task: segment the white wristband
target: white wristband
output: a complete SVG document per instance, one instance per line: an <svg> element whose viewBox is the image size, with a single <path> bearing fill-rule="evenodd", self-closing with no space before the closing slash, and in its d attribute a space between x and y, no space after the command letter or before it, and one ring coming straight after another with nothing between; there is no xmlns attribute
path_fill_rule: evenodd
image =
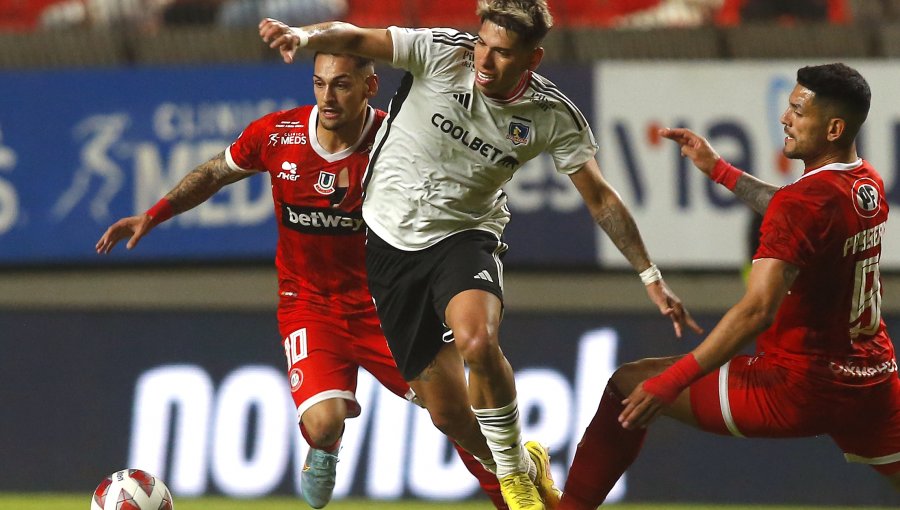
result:
<svg viewBox="0 0 900 510"><path fill-rule="evenodd" d="M308 32L300 28L293 29L294 35L296 35L298 39L298 48L303 48L308 45L310 35Z"/></svg>
<svg viewBox="0 0 900 510"><path fill-rule="evenodd" d="M641 280L645 286L649 285L658 281L662 279L661 272L655 264L651 264L651 266L639 274Z"/></svg>

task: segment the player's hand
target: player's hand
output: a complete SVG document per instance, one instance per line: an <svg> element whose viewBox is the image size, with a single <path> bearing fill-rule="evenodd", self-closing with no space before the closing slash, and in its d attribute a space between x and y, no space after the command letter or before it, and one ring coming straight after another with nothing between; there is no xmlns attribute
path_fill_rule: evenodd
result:
<svg viewBox="0 0 900 510"><path fill-rule="evenodd" d="M719 154L715 151L706 139L698 135L692 131L684 128L667 128L659 130L659 134L664 137L674 141L681 146L681 155L689 158L695 166L708 176L710 175L716 163L720 158Z"/></svg>
<svg viewBox="0 0 900 510"><path fill-rule="evenodd" d="M263 41L268 44L271 49L278 49L285 63L289 64L293 63L294 57L299 47L300 38L293 33L293 28L273 18L264 18L259 25L259 33Z"/></svg>
<svg viewBox="0 0 900 510"><path fill-rule="evenodd" d="M130 238L126 246L129 250L134 248L142 237L148 233L153 227L152 218L146 214L134 216L121 219L110 226L96 244L95 248L98 254L108 254L119 241L126 238Z"/></svg>
<svg viewBox="0 0 900 510"><path fill-rule="evenodd" d="M656 304L663 315L667 316L672 320L676 336L681 339L686 326L696 333L700 334L704 332L703 328L696 323L677 295L669 289L664 280L661 279L646 286L646 290L652 302Z"/></svg>
<svg viewBox="0 0 900 510"><path fill-rule="evenodd" d="M625 428L631 430L641 428L645 428L652 423L667 406L664 402L651 393L647 392L643 389L643 384L641 382L623 402L625 407L618 419L620 424Z"/></svg>

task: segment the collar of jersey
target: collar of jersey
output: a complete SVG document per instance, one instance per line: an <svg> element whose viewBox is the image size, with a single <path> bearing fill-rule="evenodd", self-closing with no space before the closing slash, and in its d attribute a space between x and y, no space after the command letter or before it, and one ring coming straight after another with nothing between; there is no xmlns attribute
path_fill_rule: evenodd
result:
<svg viewBox="0 0 900 510"><path fill-rule="evenodd" d="M798 179L798 181L801 179L823 171L848 171L853 170L861 166L863 162L862 158L858 158L855 162L849 163L834 163L823 166L822 167L804 172Z"/></svg>
<svg viewBox="0 0 900 510"><path fill-rule="evenodd" d="M497 104L508 104L518 100L523 96L531 81L532 73L530 70L526 70L522 78L514 91L508 98L502 99L492 97L482 94L487 99Z"/></svg>
<svg viewBox="0 0 900 510"><path fill-rule="evenodd" d="M312 149L323 159L330 163L341 160L356 152L363 140L365 140L374 122L375 115L374 110L371 106L367 107L366 119L365 124L358 138L352 146L335 153L331 153L326 150L319 144L317 136L317 128L318 108L316 104L311 110L308 122L308 133Z"/></svg>

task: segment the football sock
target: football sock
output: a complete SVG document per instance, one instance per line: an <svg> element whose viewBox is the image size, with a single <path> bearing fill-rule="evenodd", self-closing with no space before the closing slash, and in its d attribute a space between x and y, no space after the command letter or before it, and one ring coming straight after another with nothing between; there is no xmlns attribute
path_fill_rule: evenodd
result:
<svg viewBox="0 0 900 510"><path fill-rule="evenodd" d="M528 473L532 481L536 476L536 467L522 444L517 402L515 398L510 404L498 409L473 409L473 410L497 467L496 475L500 478L515 473Z"/></svg>
<svg viewBox="0 0 900 510"><path fill-rule="evenodd" d="M451 441L463 463L472 475L478 480L481 487L491 500L495 508L499 510L509 510L500 491L500 484L495 474L496 466L492 459L489 459L489 465L485 465L485 461L476 457L464 449L456 443Z"/></svg>
<svg viewBox="0 0 900 510"><path fill-rule="evenodd" d="M610 381L605 390L596 414L587 428L581 441L578 445L572 465L569 471L562 499L558 510L594 510L602 503L619 478L635 460L643 444L647 429L626 430L618 421L618 417L624 409L621 396Z"/></svg>

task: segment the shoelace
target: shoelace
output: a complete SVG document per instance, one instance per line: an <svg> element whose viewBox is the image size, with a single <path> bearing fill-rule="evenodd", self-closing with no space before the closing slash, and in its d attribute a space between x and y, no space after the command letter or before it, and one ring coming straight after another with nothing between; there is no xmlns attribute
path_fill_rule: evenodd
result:
<svg viewBox="0 0 900 510"><path fill-rule="evenodd" d="M522 477L528 476L524 474L520 476L506 478L501 483L511 497L521 504L537 505L537 501L535 500L528 484L523 482Z"/></svg>
<svg viewBox="0 0 900 510"><path fill-rule="evenodd" d="M323 454L315 456L308 472L312 477L318 481L330 481L330 472L340 460L338 456L326 453L321 453Z"/></svg>

